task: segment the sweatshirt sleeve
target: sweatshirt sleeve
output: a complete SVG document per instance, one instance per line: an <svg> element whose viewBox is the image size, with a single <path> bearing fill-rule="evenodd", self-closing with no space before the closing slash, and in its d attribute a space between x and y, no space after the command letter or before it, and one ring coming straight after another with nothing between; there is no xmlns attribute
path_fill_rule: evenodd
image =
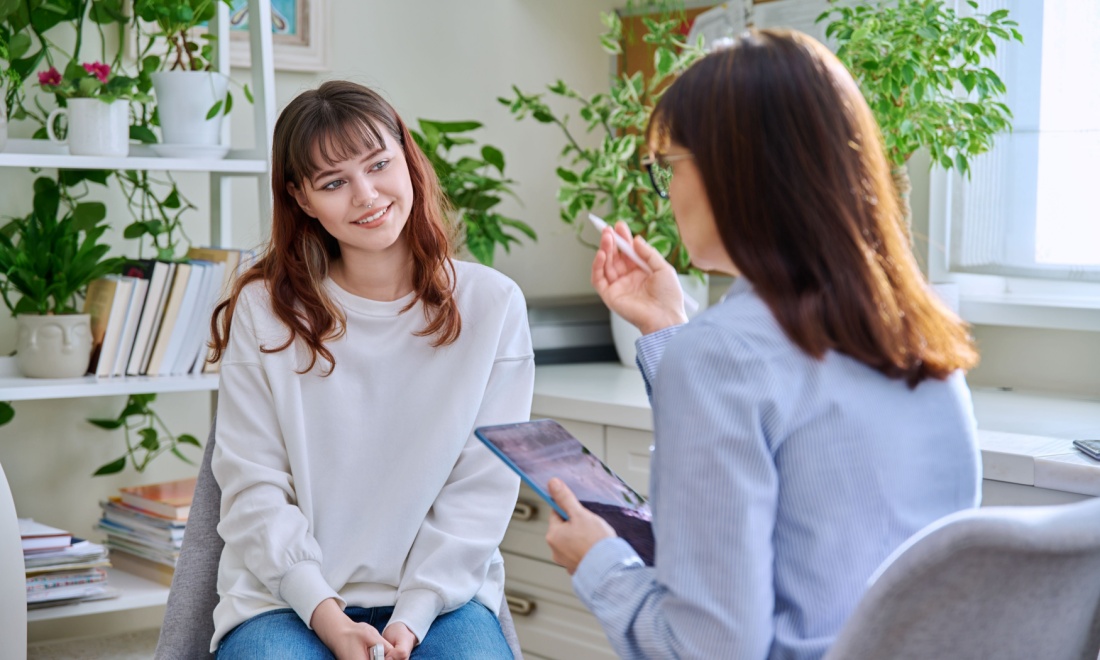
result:
<svg viewBox="0 0 1100 660"><path fill-rule="evenodd" d="M219 534L252 574L276 597L288 604L308 626L314 609L323 600L335 597L342 607L346 604L321 574L322 553L305 517L296 504L296 494L285 447L275 411L270 383L261 362L260 340L257 336L249 296L241 295L235 314L226 353L222 362L216 428L216 443L212 458L212 470L222 492Z"/></svg>
<svg viewBox="0 0 1100 660"><path fill-rule="evenodd" d="M420 528L409 554L391 622L404 622L419 640L423 640L434 619L441 613L459 608L474 596L484 581L491 560L505 533L518 493L519 479L473 435L471 428L470 434L446 483L438 495ZM475 427L529 420L534 382L534 360L524 299L516 287L512 294L497 353L475 421Z"/></svg>

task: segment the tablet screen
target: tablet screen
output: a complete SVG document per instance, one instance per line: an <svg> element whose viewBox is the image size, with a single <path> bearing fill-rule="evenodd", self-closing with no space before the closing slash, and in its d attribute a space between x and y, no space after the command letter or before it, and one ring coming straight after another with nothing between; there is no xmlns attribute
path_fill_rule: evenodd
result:
<svg viewBox="0 0 1100 660"><path fill-rule="evenodd" d="M483 442L517 472L526 484L552 506L564 518L568 518L547 493L550 478L558 477L569 487L584 506L602 517L632 546L647 565L652 565L654 544L651 525L651 514L645 499L621 479L557 422L545 419L519 423L478 428L474 432Z"/></svg>

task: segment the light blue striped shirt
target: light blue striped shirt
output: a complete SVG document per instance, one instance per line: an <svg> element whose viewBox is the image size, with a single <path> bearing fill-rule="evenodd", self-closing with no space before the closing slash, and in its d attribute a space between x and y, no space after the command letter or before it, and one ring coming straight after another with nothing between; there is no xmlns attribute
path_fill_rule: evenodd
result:
<svg viewBox="0 0 1100 660"><path fill-rule="evenodd" d="M788 339L766 305L741 277L723 300L688 324L645 336L638 341L638 361L650 392L655 438L650 488L657 551L655 567L645 567L624 540L602 540L584 558L572 579L576 593L600 620L616 652L624 658L812 659L822 657L865 590L869 577L890 552L916 531L946 514L979 504L980 463L970 394L962 373L912 389L848 357L831 351L820 362L805 354Z"/></svg>

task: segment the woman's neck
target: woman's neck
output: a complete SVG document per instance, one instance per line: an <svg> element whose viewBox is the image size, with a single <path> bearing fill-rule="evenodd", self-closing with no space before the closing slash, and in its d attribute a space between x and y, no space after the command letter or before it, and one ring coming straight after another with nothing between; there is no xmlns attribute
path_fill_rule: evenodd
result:
<svg viewBox="0 0 1100 660"><path fill-rule="evenodd" d="M330 270L330 276L344 290L357 296L371 300L386 302L400 299L413 291L413 263L408 250L388 250L381 253L374 253L367 255L345 255L333 263Z"/></svg>

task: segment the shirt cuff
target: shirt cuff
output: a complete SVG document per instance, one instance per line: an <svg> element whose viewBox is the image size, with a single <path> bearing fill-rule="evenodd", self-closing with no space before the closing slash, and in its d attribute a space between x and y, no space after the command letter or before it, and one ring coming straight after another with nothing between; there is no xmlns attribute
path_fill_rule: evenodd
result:
<svg viewBox="0 0 1100 660"><path fill-rule="evenodd" d="M423 640L430 627L443 608L443 600L435 591L428 589L410 589L399 594L395 607L390 619L390 623L401 622L405 624L416 637L419 642Z"/></svg>
<svg viewBox="0 0 1100 660"><path fill-rule="evenodd" d="M279 589L279 597L291 607L309 628L314 609L323 601L329 598L335 598L342 608L346 607L346 603L326 581L321 571L319 563L312 561L302 561L291 568L282 578Z"/></svg>
<svg viewBox="0 0 1100 660"><path fill-rule="evenodd" d="M591 610L594 594L610 573L622 568L637 567L645 567L644 563L627 541L619 537L612 537L601 540L593 546L578 565L571 581L575 592L585 605Z"/></svg>
<svg viewBox="0 0 1100 660"><path fill-rule="evenodd" d="M650 394L658 366L667 344L685 325L684 324L669 327L643 336L636 340L636 362L643 376L648 394Z"/></svg>

